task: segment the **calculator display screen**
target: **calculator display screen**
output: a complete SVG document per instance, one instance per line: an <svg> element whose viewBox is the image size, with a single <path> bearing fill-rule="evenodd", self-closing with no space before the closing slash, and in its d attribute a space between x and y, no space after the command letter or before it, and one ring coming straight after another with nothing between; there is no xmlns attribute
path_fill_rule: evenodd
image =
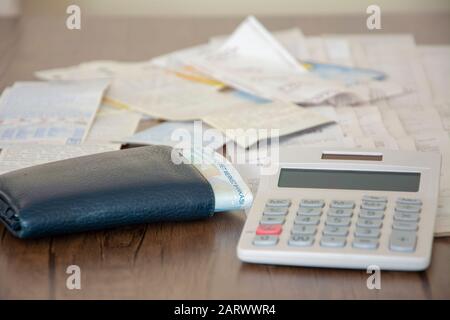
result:
<svg viewBox="0 0 450 320"><path fill-rule="evenodd" d="M278 187L301 188L339 189L362 190L398 191L403 192L416 192L419 190L420 178L420 173L410 172L388 172L337 170L322 170L282 168L279 175Z"/></svg>

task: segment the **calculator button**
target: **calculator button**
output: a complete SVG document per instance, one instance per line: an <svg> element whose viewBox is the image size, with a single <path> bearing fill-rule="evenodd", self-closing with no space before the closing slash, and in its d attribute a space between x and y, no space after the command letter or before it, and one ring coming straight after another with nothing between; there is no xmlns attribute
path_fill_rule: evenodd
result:
<svg viewBox="0 0 450 320"><path fill-rule="evenodd" d="M292 234L299 235L315 235L317 231L317 229L315 226L311 225L294 225L291 231Z"/></svg>
<svg viewBox="0 0 450 320"><path fill-rule="evenodd" d="M270 199L266 202L266 206L271 207L289 207L291 203L292 202L288 199Z"/></svg>
<svg viewBox="0 0 450 320"><path fill-rule="evenodd" d="M319 223L320 219L320 217L312 216L297 216L295 219L294 223L296 224L305 225L316 225Z"/></svg>
<svg viewBox="0 0 450 320"><path fill-rule="evenodd" d="M418 214L416 213L410 213L396 212L394 215L394 220L399 221L414 222L418 222L420 218Z"/></svg>
<svg viewBox="0 0 450 320"><path fill-rule="evenodd" d="M320 242L321 246L328 247L344 247L346 243L346 238L344 237L327 236L323 236Z"/></svg>
<svg viewBox="0 0 450 320"><path fill-rule="evenodd" d="M353 210L351 209L344 209L330 208L328 211L328 215L331 217L351 217L353 214Z"/></svg>
<svg viewBox="0 0 450 320"><path fill-rule="evenodd" d="M263 216L260 221L260 224L266 225L271 224L283 224L285 220L284 217L285 216Z"/></svg>
<svg viewBox="0 0 450 320"><path fill-rule="evenodd" d="M277 236L269 235L258 235L254 237L253 244L256 246L272 246L276 245L278 241L278 237Z"/></svg>
<svg viewBox="0 0 450 320"><path fill-rule="evenodd" d="M354 238L352 245L354 248L363 249L373 250L378 248L378 240L374 239L364 238Z"/></svg>
<svg viewBox="0 0 450 320"><path fill-rule="evenodd" d="M379 238L381 233L382 232L378 229L374 228L369 228L357 227L354 234L356 236L354 237L371 238Z"/></svg>
<svg viewBox="0 0 450 320"><path fill-rule="evenodd" d="M407 252L411 252L415 251L415 249L417 238L415 232L404 231L400 231L394 230L391 235L390 240L390 250L394 251Z"/></svg>
<svg viewBox="0 0 450 320"><path fill-rule="evenodd" d="M346 227L345 227L326 226L325 227L323 231L323 235L330 236L347 236L348 232L348 228Z"/></svg>
<svg viewBox="0 0 450 320"><path fill-rule="evenodd" d="M359 227L368 228L381 228L382 224L382 220L374 219L361 219L361 218L357 220L357 224L355 224Z"/></svg>
<svg viewBox="0 0 450 320"><path fill-rule="evenodd" d="M313 207L320 208L324 207L325 203L324 200L314 199L302 199L300 203L300 207Z"/></svg>
<svg viewBox="0 0 450 320"><path fill-rule="evenodd" d="M288 208L286 207L268 207L266 206L263 213L264 215L277 216L283 216L287 214L288 210Z"/></svg>
<svg viewBox="0 0 450 320"><path fill-rule="evenodd" d="M417 205L420 206L422 205L422 201L420 199L412 198L407 198L401 197L396 200L397 204Z"/></svg>
<svg viewBox="0 0 450 320"><path fill-rule="evenodd" d="M394 221L392 227L392 228L396 230L411 231L416 231L418 228L418 226L416 222L395 221Z"/></svg>
<svg viewBox="0 0 450 320"><path fill-rule="evenodd" d="M313 242L314 242L314 238L313 236L305 235L292 235L289 240L288 243L289 245L294 246L299 246L303 247L308 246L312 246Z"/></svg>
<svg viewBox="0 0 450 320"><path fill-rule="evenodd" d="M413 205L397 204L395 208L395 211L398 212L415 213L420 213L421 209L421 207L419 206Z"/></svg>
<svg viewBox="0 0 450 320"><path fill-rule="evenodd" d="M349 226L351 221L350 218L342 217L344 218L338 217L328 217L326 221L326 225L329 226Z"/></svg>
<svg viewBox="0 0 450 320"><path fill-rule="evenodd" d="M322 213L322 209L320 208L308 208L300 207L298 210L297 214L305 216L320 216Z"/></svg>
<svg viewBox="0 0 450 320"><path fill-rule="evenodd" d="M359 218L360 217L364 219L383 219L384 217L384 211L373 210L361 209L359 214Z"/></svg>
<svg viewBox="0 0 450 320"><path fill-rule="evenodd" d="M386 207L386 203L384 202L365 201L363 201L361 205L361 209L374 210L382 210L384 211Z"/></svg>
<svg viewBox="0 0 450 320"><path fill-rule="evenodd" d="M332 202L331 200L330 207L333 208L351 209L353 209L355 205L354 201L348 200L333 200Z"/></svg>
<svg viewBox="0 0 450 320"><path fill-rule="evenodd" d="M364 195L362 199L363 201L378 202L387 202L387 197L385 196L378 196Z"/></svg>
<svg viewBox="0 0 450 320"><path fill-rule="evenodd" d="M277 235L281 234L282 230L282 226L279 224L274 224L270 225L259 225L256 231L256 234L259 235Z"/></svg>

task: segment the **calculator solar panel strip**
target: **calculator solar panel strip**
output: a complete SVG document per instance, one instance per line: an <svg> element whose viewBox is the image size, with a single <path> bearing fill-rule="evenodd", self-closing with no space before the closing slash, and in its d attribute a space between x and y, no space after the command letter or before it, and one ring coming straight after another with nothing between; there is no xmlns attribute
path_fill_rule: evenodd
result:
<svg viewBox="0 0 450 320"><path fill-rule="evenodd" d="M374 264L383 270L400 270L409 271L426 269L430 262L434 226L438 200L441 156L437 153L383 150L369 151L286 148L280 154L278 172L273 175L262 175L258 191L241 235L237 249L238 257L245 262L271 264L322 267L364 269Z"/></svg>

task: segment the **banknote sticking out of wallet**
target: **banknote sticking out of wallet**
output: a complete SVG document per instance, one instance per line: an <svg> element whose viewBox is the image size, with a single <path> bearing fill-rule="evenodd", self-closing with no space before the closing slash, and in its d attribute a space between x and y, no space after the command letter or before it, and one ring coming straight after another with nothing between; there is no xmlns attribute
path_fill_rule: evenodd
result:
<svg viewBox="0 0 450 320"><path fill-rule="evenodd" d="M214 154L210 163L195 164L190 161L173 161L173 156L177 151L165 146L149 146L109 152L69 159L26 168L0 175L0 219L11 233L20 238L32 238L110 228L143 223L191 220L211 217L215 212L250 207L252 199L251 192L228 161L220 166L213 166L218 157L225 161L219 154ZM180 159L187 160L179 153Z"/></svg>

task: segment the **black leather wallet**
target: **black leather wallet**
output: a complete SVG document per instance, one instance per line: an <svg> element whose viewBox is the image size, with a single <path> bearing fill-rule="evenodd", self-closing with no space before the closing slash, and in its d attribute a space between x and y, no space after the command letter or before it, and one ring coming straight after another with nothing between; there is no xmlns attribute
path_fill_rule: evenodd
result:
<svg viewBox="0 0 450 320"><path fill-rule="evenodd" d="M210 184L192 164L175 164L171 158L172 148L163 146L147 146L80 157L31 167L0 175L0 218L10 232L21 238L30 238L108 228L127 225L159 221L176 221L197 219L212 216L214 211L214 194Z"/></svg>

